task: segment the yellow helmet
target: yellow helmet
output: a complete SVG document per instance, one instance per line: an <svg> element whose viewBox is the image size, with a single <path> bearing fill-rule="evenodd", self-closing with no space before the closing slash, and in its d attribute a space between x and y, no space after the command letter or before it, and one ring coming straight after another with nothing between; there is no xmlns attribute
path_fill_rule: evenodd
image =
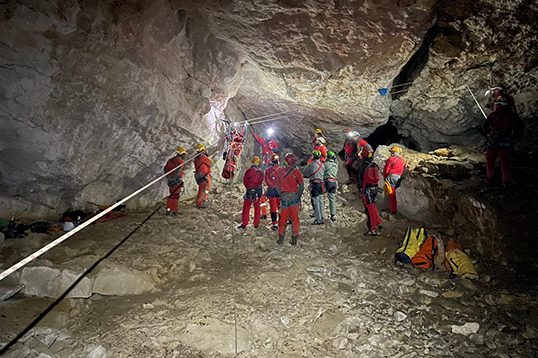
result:
<svg viewBox="0 0 538 358"><path fill-rule="evenodd" d="M197 152L201 152L205 150L206 150L206 148L203 144L199 144L198 146L197 144L196 150Z"/></svg>
<svg viewBox="0 0 538 358"><path fill-rule="evenodd" d="M320 129L316 129L315 132L317 134L322 134L322 130Z"/></svg>
<svg viewBox="0 0 538 358"><path fill-rule="evenodd" d="M186 149L183 147L178 147L177 149L177 153L178 155L182 155L186 154Z"/></svg>
<svg viewBox="0 0 538 358"><path fill-rule="evenodd" d="M257 165L261 164L260 163L260 158L258 156L254 156L252 159L252 164Z"/></svg>
<svg viewBox="0 0 538 358"><path fill-rule="evenodd" d="M390 152L401 154L402 153L402 149L399 147L396 146L392 148L391 147Z"/></svg>

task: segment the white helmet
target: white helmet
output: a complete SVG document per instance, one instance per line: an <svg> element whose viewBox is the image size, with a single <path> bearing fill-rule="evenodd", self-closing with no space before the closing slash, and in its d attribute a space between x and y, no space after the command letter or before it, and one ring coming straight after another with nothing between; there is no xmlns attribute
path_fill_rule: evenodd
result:
<svg viewBox="0 0 538 358"><path fill-rule="evenodd" d="M320 137L317 139L320 143L325 144L326 143L325 139L323 137Z"/></svg>

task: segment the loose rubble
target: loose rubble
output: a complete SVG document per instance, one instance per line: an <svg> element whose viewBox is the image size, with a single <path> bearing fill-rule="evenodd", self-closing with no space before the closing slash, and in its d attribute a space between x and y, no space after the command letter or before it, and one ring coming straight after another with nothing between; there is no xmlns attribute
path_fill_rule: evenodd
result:
<svg viewBox="0 0 538 358"><path fill-rule="evenodd" d="M237 230L233 218L241 204L242 193L235 185L221 187L212 208L195 209L191 200L181 201L182 216L177 218L156 214L87 278L93 282L91 299L71 298L52 311L48 322L12 348L6 357L106 357L232 357L235 351L235 325L237 321L237 345L240 357L446 357L513 357L532 357L538 348L538 314L535 296L495 290L492 282L471 282L459 279L450 280L442 265L424 272L394 265L393 254L409 222L405 219L387 222L382 235L374 238L362 236L366 228L354 188L340 196L337 222L327 226L311 226L309 198L305 196L300 217L303 223L298 247L289 245L289 231L284 247L276 246L276 236L267 221L257 229ZM89 257L84 245L113 246L111 235L96 235L89 230L75 243L67 243L62 254L52 254L29 271L52 272L57 279L66 261L73 267L78 257L80 267L87 267L98 258ZM142 213L117 220L126 233L145 217ZM23 307L24 300L6 300L0 307L7 320L12 319L9 307ZM0 337L3 345L18 332L11 327ZM65 252L71 252L67 261Z"/></svg>

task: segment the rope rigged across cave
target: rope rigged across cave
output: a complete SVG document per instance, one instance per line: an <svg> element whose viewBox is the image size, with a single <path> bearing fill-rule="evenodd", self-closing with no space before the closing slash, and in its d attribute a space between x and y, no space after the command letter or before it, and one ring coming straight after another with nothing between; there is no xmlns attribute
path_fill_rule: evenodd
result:
<svg viewBox="0 0 538 358"><path fill-rule="evenodd" d="M83 223L72 230L66 233L58 238L30 255L2 272L0 272L0 281L19 269L23 267L45 253L69 238L89 225L113 210L120 205L144 191L175 171L178 168L176 167L160 176L118 202ZM184 164L188 163L194 160L199 154L197 154L185 160ZM211 148L217 145L219 142L214 143L206 148Z"/></svg>

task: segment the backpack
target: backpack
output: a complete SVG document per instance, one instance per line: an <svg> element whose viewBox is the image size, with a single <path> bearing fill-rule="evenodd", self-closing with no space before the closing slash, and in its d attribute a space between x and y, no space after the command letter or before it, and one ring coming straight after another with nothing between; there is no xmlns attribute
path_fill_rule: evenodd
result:
<svg viewBox="0 0 538 358"><path fill-rule="evenodd" d="M396 188L398 188L400 187L403 180L408 176L409 172L409 166L406 164L404 164L404 169L397 183L396 184Z"/></svg>
<svg viewBox="0 0 538 358"><path fill-rule="evenodd" d="M469 257L462 251L461 247L458 242L454 239L450 239L448 244L445 250L445 267L450 273L450 278L458 277L467 279L472 280L478 280L478 275Z"/></svg>
<svg viewBox="0 0 538 358"><path fill-rule="evenodd" d="M438 257L439 253L439 249L438 242L437 238L433 237L428 237L424 242L421 247L417 254L412 258L412 263L415 268L419 268L425 270L431 267L433 271L435 268L434 260Z"/></svg>
<svg viewBox="0 0 538 358"><path fill-rule="evenodd" d="M422 244L427 236L427 231L423 228L413 229L410 227L408 227L402 243L396 252L395 257L395 265L398 261L404 264L412 264L412 259L419 251Z"/></svg>

